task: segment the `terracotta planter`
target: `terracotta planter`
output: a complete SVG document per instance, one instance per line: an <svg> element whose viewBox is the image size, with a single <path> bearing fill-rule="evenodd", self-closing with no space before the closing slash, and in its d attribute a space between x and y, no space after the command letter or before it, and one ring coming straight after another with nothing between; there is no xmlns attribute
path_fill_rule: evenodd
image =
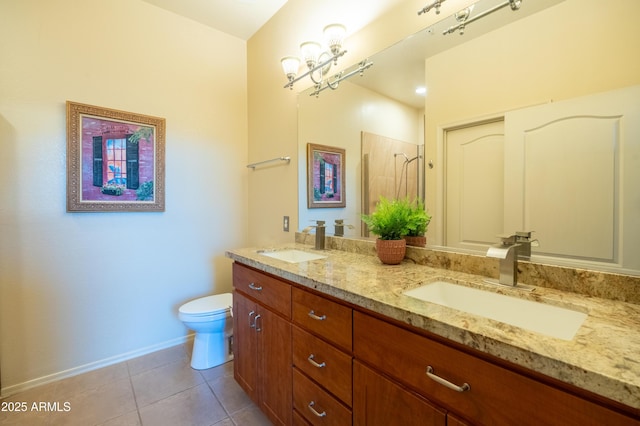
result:
<svg viewBox="0 0 640 426"><path fill-rule="evenodd" d="M377 254L381 262L385 264L394 265L401 263L404 258L406 250L406 240L382 240L378 238L376 241L376 248Z"/></svg>
<svg viewBox="0 0 640 426"><path fill-rule="evenodd" d="M406 244L407 246L424 247L426 246L426 236L422 235L424 236L405 236Z"/></svg>

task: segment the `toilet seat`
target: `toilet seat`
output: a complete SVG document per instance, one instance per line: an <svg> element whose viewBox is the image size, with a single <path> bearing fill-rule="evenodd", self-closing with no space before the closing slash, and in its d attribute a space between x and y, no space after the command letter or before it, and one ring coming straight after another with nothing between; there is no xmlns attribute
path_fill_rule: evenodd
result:
<svg viewBox="0 0 640 426"><path fill-rule="evenodd" d="M230 311L232 304L232 296L229 292L224 294L221 294L199 298L183 304L179 309L179 315L184 318L185 317L198 318L196 317L210 316L214 317L221 316L225 316Z"/></svg>

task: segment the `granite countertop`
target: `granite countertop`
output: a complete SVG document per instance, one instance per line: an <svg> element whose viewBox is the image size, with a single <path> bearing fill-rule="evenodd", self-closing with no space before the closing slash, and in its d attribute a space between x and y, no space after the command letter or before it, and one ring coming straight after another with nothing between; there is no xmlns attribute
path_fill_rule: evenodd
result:
<svg viewBox="0 0 640 426"><path fill-rule="evenodd" d="M640 305L586 296L544 287L536 287L532 293L485 284L481 276L418 265L407 261L395 266L381 264L377 257L338 250L316 251L303 244L292 243L271 247L247 248L230 250L225 254L231 259L298 284L425 330L456 342L579 387L640 410ZM403 295L404 291L418 287L435 279L444 279L484 288L504 294L547 303L585 312L589 315L572 340L562 340ZM326 255L326 258L297 264L274 259L257 253L258 249L281 250L291 248Z"/></svg>

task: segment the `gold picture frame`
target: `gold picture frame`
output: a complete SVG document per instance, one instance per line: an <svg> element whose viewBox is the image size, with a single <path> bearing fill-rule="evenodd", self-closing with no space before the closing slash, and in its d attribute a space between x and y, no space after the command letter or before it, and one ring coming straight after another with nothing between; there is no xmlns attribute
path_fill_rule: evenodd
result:
<svg viewBox="0 0 640 426"><path fill-rule="evenodd" d="M317 144L307 143L307 184L308 208L342 208L346 206L345 167L346 159L346 154L345 149Z"/></svg>
<svg viewBox="0 0 640 426"><path fill-rule="evenodd" d="M91 105L66 101L67 127L67 212L163 212L165 207L165 119Z"/></svg>

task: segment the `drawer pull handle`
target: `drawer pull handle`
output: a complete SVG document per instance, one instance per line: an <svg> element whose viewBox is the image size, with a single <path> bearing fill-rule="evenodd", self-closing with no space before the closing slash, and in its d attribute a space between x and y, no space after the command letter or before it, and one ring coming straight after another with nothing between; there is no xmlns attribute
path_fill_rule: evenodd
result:
<svg viewBox="0 0 640 426"><path fill-rule="evenodd" d="M260 291L262 290L262 286L256 286L252 281L248 286L251 290Z"/></svg>
<svg viewBox="0 0 640 426"><path fill-rule="evenodd" d="M316 402L312 401L308 404L308 407L311 412L318 417L325 417L326 415L326 411L323 411L321 414L312 407L316 404L314 403Z"/></svg>
<svg viewBox="0 0 640 426"><path fill-rule="evenodd" d="M458 392L462 392L470 390L470 386L468 383L464 383L461 387L455 384L434 374L434 370L432 366L428 366L426 373L429 378L442 385L450 389Z"/></svg>
<svg viewBox="0 0 640 426"><path fill-rule="evenodd" d="M261 319L261 314L260 316L259 314L255 316L254 323L255 329L256 327L256 332L258 332L262 331L261 326L258 325L258 320Z"/></svg>
<svg viewBox="0 0 640 426"><path fill-rule="evenodd" d="M325 362L317 363L314 359L314 355L312 354L310 354L308 358L309 363L311 363L314 367L321 368L325 367L326 365L326 363Z"/></svg>
<svg viewBox="0 0 640 426"><path fill-rule="evenodd" d="M248 315L249 325L250 328L255 328L255 318L253 318L255 314L255 311L250 311Z"/></svg>
<svg viewBox="0 0 640 426"><path fill-rule="evenodd" d="M322 321L326 319L326 315L319 316L315 314L314 310L311 310L308 314L308 316L315 320Z"/></svg>

